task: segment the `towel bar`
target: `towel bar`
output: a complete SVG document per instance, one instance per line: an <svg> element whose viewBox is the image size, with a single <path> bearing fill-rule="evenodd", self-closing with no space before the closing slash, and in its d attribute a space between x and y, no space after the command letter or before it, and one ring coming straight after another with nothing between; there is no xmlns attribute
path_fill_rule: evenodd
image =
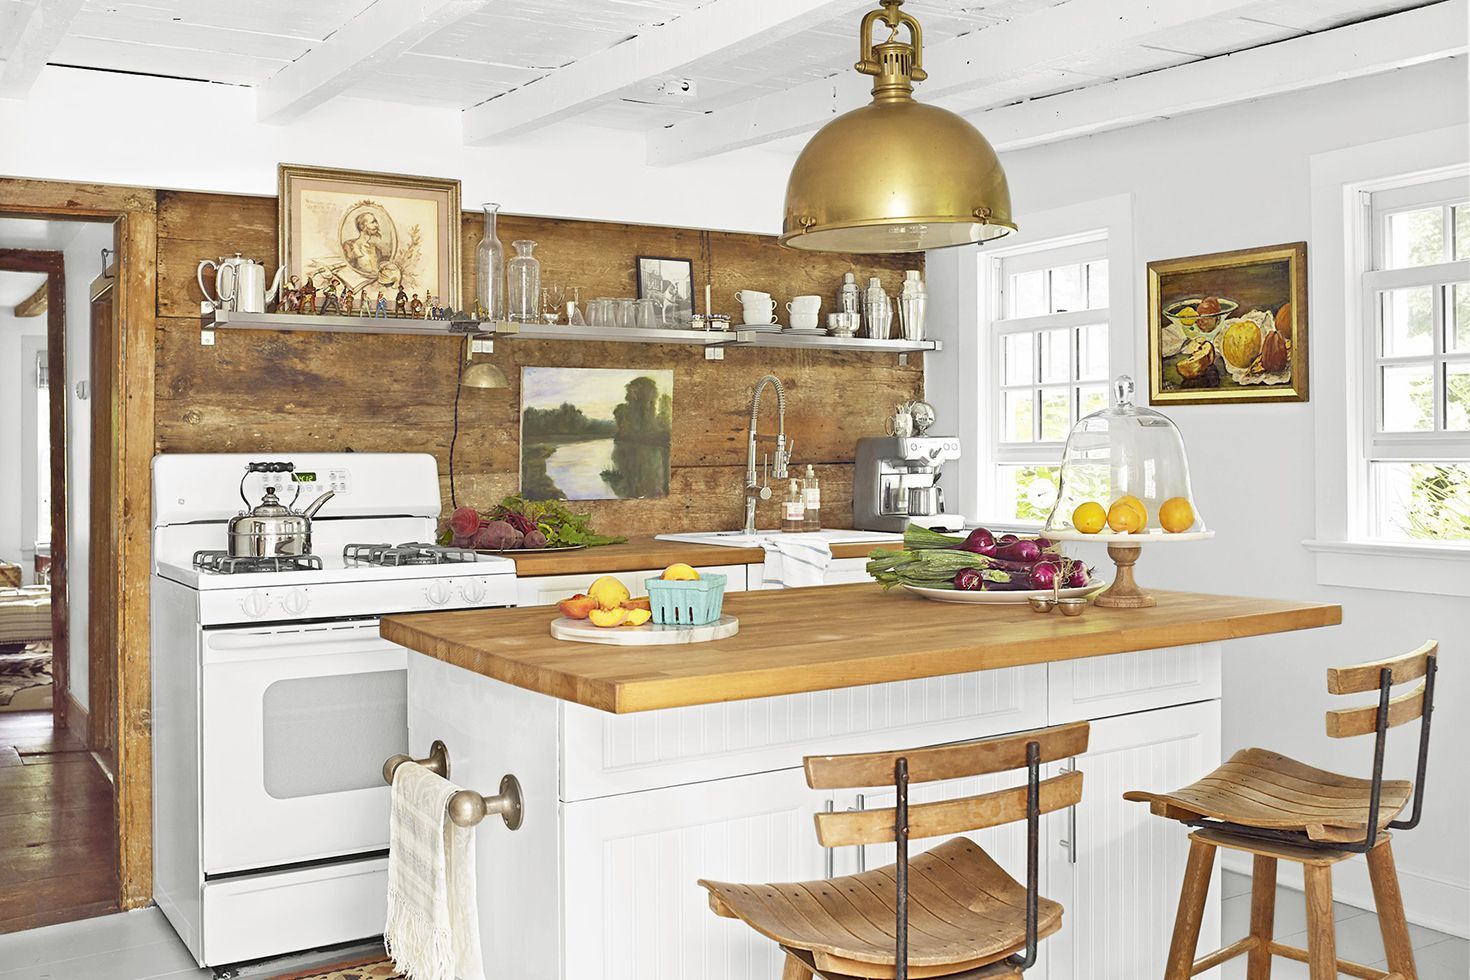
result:
<svg viewBox="0 0 1470 980"><path fill-rule="evenodd" d="M449 800L447 811L452 822L461 827L469 828L477 825L488 815L499 815L508 829L513 831L521 828L523 817L522 793L518 779L512 773L502 776L498 794L487 796L468 790L457 791ZM386 783L392 784L394 772L404 763L412 763L424 766L443 778L449 779L450 764L447 746L439 739L432 743L428 758L414 759L404 754L393 755L383 765L383 776Z"/></svg>

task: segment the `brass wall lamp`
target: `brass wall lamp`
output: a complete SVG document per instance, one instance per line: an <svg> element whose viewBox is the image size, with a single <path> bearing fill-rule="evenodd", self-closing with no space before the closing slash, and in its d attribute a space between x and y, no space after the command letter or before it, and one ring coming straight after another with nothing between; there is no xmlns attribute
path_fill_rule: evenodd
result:
<svg viewBox="0 0 1470 980"><path fill-rule="evenodd" d="M874 76L871 104L836 117L815 134L799 156L788 179L781 244L811 251L867 253L903 253L994 240L1015 230L1006 175L990 143L973 125L955 113L913 100L913 83L928 78L922 64L922 30L916 18L899 10L904 0L880 0L881 8L867 13L861 23L859 73ZM890 30L887 39L875 44L872 33L881 23ZM907 29L908 41L899 40L900 29Z"/></svg>

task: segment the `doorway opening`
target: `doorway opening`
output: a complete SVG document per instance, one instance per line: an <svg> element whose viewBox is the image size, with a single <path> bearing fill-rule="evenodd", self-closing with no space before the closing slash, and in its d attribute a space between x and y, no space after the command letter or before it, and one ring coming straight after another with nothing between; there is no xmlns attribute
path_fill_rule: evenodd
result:
<svg viewBox="0 0 1470 980"><path fill-rule="evenodd" d="M121 902L117 792L116 608L105 577L116 559L110 514L115 493L117 412L111 381L118 337L112 294L116 229L113 221L76 221L0 216L0 454L5 460L0 481L0 934L119 910Z"/></svg>

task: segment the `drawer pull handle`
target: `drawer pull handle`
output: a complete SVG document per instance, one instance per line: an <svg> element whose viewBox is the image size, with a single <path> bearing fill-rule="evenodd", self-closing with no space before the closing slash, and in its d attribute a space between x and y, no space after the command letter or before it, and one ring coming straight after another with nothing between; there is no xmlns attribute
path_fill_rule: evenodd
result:
<svg viewBox="0 0 1470 980"><path fill-rule="evenodd" d="M487 796L468 790L461 790L452 796L447 805L448 817L458 826L468 828L476 826L489 815L499 815L508 829L514 831L521 827L523 820L523 797L518 779L512 773L502 776L498 794ZM391 786L395 772L401 764L410 763L423 766L443 778L449 778L450 764L447 746L440 740L435 740L426 759L414 759L407 755L397 754L385 761L383 768L383 779Z"/></svg>

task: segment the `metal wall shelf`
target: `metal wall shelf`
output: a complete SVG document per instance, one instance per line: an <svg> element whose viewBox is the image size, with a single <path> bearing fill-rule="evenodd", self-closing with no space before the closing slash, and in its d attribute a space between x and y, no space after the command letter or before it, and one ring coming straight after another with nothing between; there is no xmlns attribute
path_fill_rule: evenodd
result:
<svg viewBox="0 0 1470 980"><path fill-rule="evenodd" d="M736 328L728 331L705 331L674 329L648 329L517 323L502 321L446 320L268 313L244 313L201 309L201 344L213 345L215 329L249 329L430 336L461 336L467 334L485 337L656 344L675 344L706 348L706 357L719 357L718 348L743 347L823 350L908 354L941 350L940 342L829 336L822 334L793 334L785 331Z"/></svg>

